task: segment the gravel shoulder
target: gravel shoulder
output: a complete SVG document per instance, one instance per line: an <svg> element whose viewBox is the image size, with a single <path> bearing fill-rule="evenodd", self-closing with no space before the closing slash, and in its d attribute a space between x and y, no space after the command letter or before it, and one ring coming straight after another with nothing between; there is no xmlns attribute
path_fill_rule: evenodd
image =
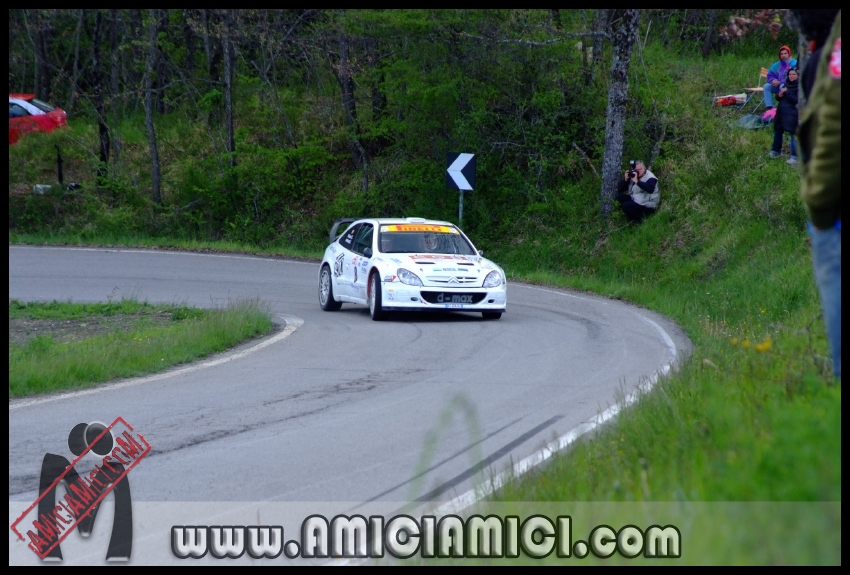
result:
<svg viewBox="0 0 850 575"><path fill-rule="evenodd" d="M154 327L166 327L173 324L171 311L166 310L158 310L150 313L136 314L118 314L106 316L92 316L82 319L71 319L67 320L19 318L9 319L9 344L24 345L33 338L40 336L51 336L55 342L65 342L84 339L99 335L122 332L127 332Z"/></svg>

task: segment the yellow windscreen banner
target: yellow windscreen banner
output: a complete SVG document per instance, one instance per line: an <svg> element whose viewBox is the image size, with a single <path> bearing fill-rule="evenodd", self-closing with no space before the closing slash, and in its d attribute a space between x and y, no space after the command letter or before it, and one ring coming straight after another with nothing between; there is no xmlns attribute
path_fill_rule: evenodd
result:
<svg viewBox="0 0 850 575"><path fill-rule="evenodd" d="M399 224L395 225L386 225L381 227L381 232L422 232L445 233L457 233L456 229L446 226L422 224Z"/></svg>

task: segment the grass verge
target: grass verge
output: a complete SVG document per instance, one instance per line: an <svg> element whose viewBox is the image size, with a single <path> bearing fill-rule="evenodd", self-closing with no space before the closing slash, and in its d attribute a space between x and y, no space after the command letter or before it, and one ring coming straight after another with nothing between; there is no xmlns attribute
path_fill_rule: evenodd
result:
<svg viewBox="0 0 850 575"><path fill-rule="evenodd" d="M254 300L232 302L222 309L205 310L174 305L153 305L132 300L99 304L82 304L69 302L25 303L13 300L9 306L10 327L9 364L9 398L13 398L71 389L80 389L113 379L153 373L227 349L247 339L267 333L273 328L270 312L267 305ZM13 324L26 326L17 338L11 333Z"/></svg>

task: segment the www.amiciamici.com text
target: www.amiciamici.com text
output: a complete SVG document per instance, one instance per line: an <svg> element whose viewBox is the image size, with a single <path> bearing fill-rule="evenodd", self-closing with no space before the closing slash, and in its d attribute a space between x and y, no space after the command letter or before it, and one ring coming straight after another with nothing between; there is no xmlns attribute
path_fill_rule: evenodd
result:
<svg viewBox="0 0 850 575"><path fill-rule="evenodd" d="M520 516L474 515L465 519L455 515L438 517L425 515L417 519L408 515L398 515L387 520L382 516L338 515L329 520L321 515L312 515L302 522L298 540L286 541L283 527L274 525L234 526L173 526L171 532L172 551L177 558L202 558L208 553L215 558L237 558L246 553L253 558L382 558L388 555L402 560L418 555L423 558L517 558L522 555L533 558L546 558L554 553L560 558L595 556L608 559L616 554L628 558L681 558L681 533L677 527L653 525L643 529L631 524L615 529L607 525L593 527L586 539L573 539L572 518L567 515L551 518L541 515L534 515L521 520Z"/></svg>

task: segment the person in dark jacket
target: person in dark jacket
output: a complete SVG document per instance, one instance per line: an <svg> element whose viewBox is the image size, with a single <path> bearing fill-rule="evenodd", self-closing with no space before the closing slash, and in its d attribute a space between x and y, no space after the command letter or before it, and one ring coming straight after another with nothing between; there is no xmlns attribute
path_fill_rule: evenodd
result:
<svg viewBox="0 0 850 575"><path fill-rule="evenodd" d="M789 26L799 32L810 42L809 47L810 54L807 59L807 63L802 69L800 81L801 85L801 97L809 98L813 89L817 67L816 63L820 60L823 48L831 32L834 21L840 10L836 8L831 9L789 9Z"/></svg>
<svg viewBox="0 0 850 575"><path fill-rule="evenodd" d="M841 13L837 9L792 9L790 13L795 16L799 30L811 44L811 56L806 64L802 77L804 95L807 101L801 115L799 129L801 160L801 195L808 215L813 271L821 300L824 321L832 358L834 376L839 382L841 378L841 171L843 160L841 148Z"/></svg>
<svg viewBox="0 0 850 575"><path fill-rule="evenodd" d="M774 120L774 138L772 148L769 155L772 159L780 156L785 132L790 135L790 157L787 163L792 165L798 163L795 139L799 116L797 107L799 95L799 75L796 68L792 67L788 71L785 81L777 92L778 105Z"/></svg>

